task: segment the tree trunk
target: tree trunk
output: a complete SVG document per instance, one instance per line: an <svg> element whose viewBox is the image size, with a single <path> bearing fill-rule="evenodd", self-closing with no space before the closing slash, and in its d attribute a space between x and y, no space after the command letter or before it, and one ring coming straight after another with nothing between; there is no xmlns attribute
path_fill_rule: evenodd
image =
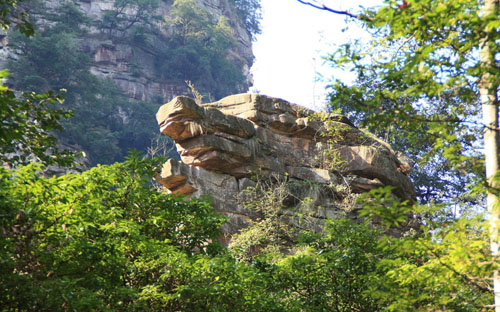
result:
<svg viewBox="0 0 500 312"><path fill-rule="evenodd" d="M491 189L499 189L499 183L493 179L499 169L499 157L500 151L498 129L499 125L498 110L498 100L497 93L499 84L497 77L492 75L492 70L495 66L495 42L491 35L495 33L497 29L485 29L485 36L480 45L480 60L483 72L482 73L479 85L483 116L483 122L485 126L484 135L484 147L486 171L486 177L488 182L487 205L489 216L490 244L492 256L494 261L498 261L499 253L499 199ZM493 273L493 284L494 292L495 312L500 312L500 272L496 268ZM499 10L498 0L485 0L482 11L484 19L488 19L488 16L493 15L497 18Z"/></svg>

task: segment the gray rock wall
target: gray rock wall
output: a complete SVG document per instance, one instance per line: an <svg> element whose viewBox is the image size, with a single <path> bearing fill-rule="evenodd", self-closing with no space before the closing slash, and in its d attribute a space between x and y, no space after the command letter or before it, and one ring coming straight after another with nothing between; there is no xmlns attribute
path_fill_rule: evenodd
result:
<svg viewBox="0 0 500 312"><path fill-rule="evenodd" d="M110 79L123 89L132 99L150 101L158 97L169 100L176 96L188 93L185 83L174 83L161 78L156 72L152 54L163 48L161 44L169 35L172 30L167 27L162 19L152 22L155 32L155 39L151 50L137 49L136 43L123 39L124 35L116 32L111 34L97 27L103 19L104 14L113 9L114 0L78 0L74 1L91 21L88 34L81 39L82 47L93 59L91 71L94 75L102 79ZM221 15L226 17L236 39L236 45L228 53L227 57L239 60L243 64L240 70L246 75L247 79L246 83L240 87L242 91L246 91L254 83L249 70L253 62L252 42L250 36L242 24L233 6L229 4L228 0L196 0L200 6L210 12L216 21ZM16 51L9 51L7 36L0 34L0 68L4 67L7 60L17 58ZM159 6L153 14L159 16L169 16L173 1L167 0L159 0ZM44 2L46 7L56 13L61 0L49 0ZM40 22L38 27L44 27L44 21ZM36 12L32 12L33 16L38 16ZM135 12L126 12L131 16Z"/></svg>

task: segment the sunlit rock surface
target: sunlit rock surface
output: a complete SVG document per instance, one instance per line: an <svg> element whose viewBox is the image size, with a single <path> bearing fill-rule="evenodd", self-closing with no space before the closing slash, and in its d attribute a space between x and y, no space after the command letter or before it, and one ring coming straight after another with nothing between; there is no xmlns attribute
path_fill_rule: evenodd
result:
<svg viewBox="0 0 500 312"><path fill-rule="evenodd" d="M309 197L318 209L317 218L332 217L345 210L341 192L335 190L337 185L353 194L365 192L386 185L395 186L394 194L402 199L415 200L414 188L407 175L407 166L399 161L394 152L388 144L356 128L343 116L330 114L326 119L336 130L334 140L325 133L325 123L312 115L312 111L276 98L252 94L231 95L215 103L198 105L189 97L178 97L161 107L156 116L161 132L174 140L182 161L170 159L155 179L172 192L191 196L212 195L214 208L230 217L230 224L225 230L231 233L244 226L253 213L244 208L237 199L242 190L253 183L252 172L283 177L288 181L306 181L315 186L314 190L300 190L303 196ZM336 150L340 165L331 169L323 156L326 148Z"/></svg>

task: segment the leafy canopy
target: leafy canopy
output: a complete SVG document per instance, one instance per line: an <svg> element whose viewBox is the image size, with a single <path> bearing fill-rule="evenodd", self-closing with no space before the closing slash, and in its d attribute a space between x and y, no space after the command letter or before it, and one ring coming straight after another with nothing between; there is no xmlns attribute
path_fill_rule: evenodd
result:
<svg viewBox="0 0 500 312"><path fill-rule="evenodd" d="M1 258L2 264L0 271L0 303L4 309L29 310L89 309L112 310L125 310L129 307L141 307L143 301L156 302L151 292L156 287L166 295L182 283L183 277L175 271L193 269L179 266L185 262L191 267L198 258L218 251L217 237L225 219L215 213L208 203L197 199L186 201L176 196L163 194L150 186L150 179L159 161L140 160L137 154L132 154L126 162L108 166L99 166L80 174L67 174L60 177L44 178L41 174L42 167L34 163L15 170L0 169ZM170 274L168 266L175 266Z"/></svg>
<svg viewBox="0 0 500 312"><path fill-rule="evenodd" d="M26 164L33 161L40 161L46 164L56 164L64 166L69 166L73 160L73 154L67 151L60 151L57 145L57 140L53 132L56 130L62 130L61 119L70 117L72 113L56 107L64 102L62 96L49 92L41 94L37 94L33 92L24 92L21 97L16 97L15 93L2 85L0 87L0 114L2 121L0 124L0 163L6 163L10 166L16 166L20 164ZM0 71L0 77L7 77L7 70Z"/></svg>
<svg viewBox="0 0 500 312"><path fill-rule="evenodd" d="M479 19L479 3L469 1L411 1L409 6L399 9L395 1L385 1L386 5L377 11L368 11L364 14L371 19L366 26L375 33L369 45L354 41L342 46L328 58L337 65L355 72L358 78L354 86L349 86L337 80L332 85L331 99L333 108L341 108L359 123L390 141L396 149L407 151L409 157L416 162L412 177L418 188L420 199L427 202L431 200L466 201L472 199L462 191L483 174L481 151L476 148L481 132L478 80L484 70L478 57L478 51L483 28L495 22L490 18Z"/></svg>
<svg viewBox="0 0 500 312"><path fill-rule="evenodd" d="M411 177L418 187L419 199L423 205L391 208L391 214L397 210L418 216L423 220L420 232L401 241L397 248L404 255L399 259L384 262L395 267L390 273L401 291L397 301L389 306L389 310L434 310L471 311L491 308L492 298L491 276L498 267L498 257L488 251L488 240L497 241L496 208L485 214L484 203L485 194L498 192L486 187L484 171L484 143L478 140L491 125L481 122L480 92L488 91L494 100L490 106L498 106L497 98L499 74L497 60L484 61L479 54L487 45L498 57L499 21L498 6L490 12L483 12L484 2L439 0L435 1L418 0L401 2L388 0L378 9L365 11L359 16L374 37L368 42L355 41L341 46L329 59L337 65L353 71L358 78L352 86L336 80L332 85L331 102L333 108L341 108L356 118L358 123L387 138L397 149L407 151L416 163ZM389 197L386 204L380 201L366 207L368 215L387 216L383 211L392 205ZM380 193L374 194L376 202L385 196ZM486 218L493 218L489 230ZM498 121L498 112L490 117ZM373 199L364 198L365 202L373 203ZM490 160L498 160L498 152ZM486 110L482 117L488 117Z"/></svg>

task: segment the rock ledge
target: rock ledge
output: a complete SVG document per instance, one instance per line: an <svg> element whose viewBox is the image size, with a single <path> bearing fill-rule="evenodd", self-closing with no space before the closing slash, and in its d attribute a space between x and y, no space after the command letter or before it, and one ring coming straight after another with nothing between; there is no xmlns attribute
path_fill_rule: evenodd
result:
<svg viewBox="0 0 500 312"><path fill-rule="evenodd" d="M395 187L394 195L410 201L415 199L414 187L406 174L407 166L400 162L388 144L358 129L344 116L330 114L321 120L314 118L314 112L283 100L255 94L240 94L227 97L217 102L199 105L187 97L178 97L161 107L156 116L161 132L174 140L182 161L170 159L155 179L172 192L192 196L211 194L215 208L230 217L230 226L225 230L231 233L244 226L253 213L238 203L237 195L245 188L252 184L251 172L260 172L284 177L291 181L309 181L320 186L348 185L351 193L361 193L383 186L390 185ZM319 217L334 216L343 208L339 205L340 196L333 191L325 197L323 191L308 195L321 210ZM332 169L325 164L325 150L333 148L342 165ZM337 129L333 139L325 129L325 122Z"/></svg>

